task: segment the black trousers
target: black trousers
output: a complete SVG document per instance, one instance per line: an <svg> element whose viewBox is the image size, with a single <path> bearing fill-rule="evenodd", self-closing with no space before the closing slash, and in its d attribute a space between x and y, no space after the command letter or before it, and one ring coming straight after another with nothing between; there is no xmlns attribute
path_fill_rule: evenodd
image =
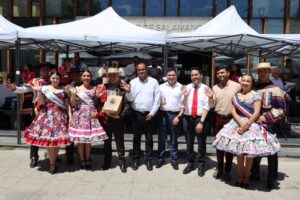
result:
<svg viewBox="0 0 300 200"><path fill-rule="evenodd" d="M115 140L117 149L118 157L119 164L125 163L125 155L124 136L124 119L118 119L109 117L108 120L108 124L104 125L103 126L104 129L106 133L109 138L105 140L104 141L104 151L105 157L104 162L109 163L111 162L112 158L112 135L114 135Z"/></svg>
<svg viewBox="0 0 300 200"><path fill-rule="evenodd" d="M278 155L276 154L272 155L267 157L268 161L268 174L267 178L268 180L272 180L277 179L278 175ZM253 175L258 176L260 176L260 169L261 157L257 157L255 158L254 158L252 167L251 171Z"/></svg>
<svg viewBox="0 0 300 200"><path fill-rule="evenodd" d="M205 166L206 146L206 134L204 130L205 124L204 122L203 129L202 133L198 134L195 129L201 118L200 117L192 118L191 116L187 116L185 115L183 119L183 126L185 134L187 147L187 162L192 164L195 163L195 159L194 144L195 137L197 137L198 149L197 157L197 161L201 166Z"/></svg>
<svg viewBox="0 0 300 200"><path fill-rule="evenodd" d="M156 130L155 123L155 118L153 118L149 121L146 121L146 117L149 113L150 112L143 113L136 111L133 112L134 122L134 129L133 148L133 160L137 162L140 158L141 142L141 138L142 134L145 134L146 142L146 149L145 147L146 153L146 161L150 161L152 160L153 152L153 139L152 135L154 134Z"/></svg>

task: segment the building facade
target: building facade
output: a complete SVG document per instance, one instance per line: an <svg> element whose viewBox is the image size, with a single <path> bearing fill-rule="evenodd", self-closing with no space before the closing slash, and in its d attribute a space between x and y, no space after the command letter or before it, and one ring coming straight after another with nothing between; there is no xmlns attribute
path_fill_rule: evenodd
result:
<svg viewBox="0 0 300 200"><path fill-rule="evenodd" d="M242 18L252 27L260 33L300 33L299 0L0 0L0 13L14 23L26 28L27 27L68 22L84 16L91 16L100 12L111 5L119 15L140 26L156 30L179 31L190 31L200 26L221 12L229 6L234 5ZM14 65L13 54L13 50L2 50L0 71L13 72ZM34 62L38 62L45 61L46 57L54 56L53 61L57 63L57 53L45 52L41 50L40 52L25 52L21 58L22 64L22 57L26 58L31 57Z"/></svg>

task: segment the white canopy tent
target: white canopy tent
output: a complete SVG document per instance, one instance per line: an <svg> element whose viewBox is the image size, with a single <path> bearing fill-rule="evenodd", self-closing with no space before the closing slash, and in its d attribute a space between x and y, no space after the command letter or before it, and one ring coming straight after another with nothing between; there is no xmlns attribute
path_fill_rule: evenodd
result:
<svg viewBox="0 0 300 200"><path fill-rule="evenodd" d="M166 32L163 32L146 29L135 25L127 21L121 17L110 7L94 16L67 23L52 25L34 27L28 28L20 32L18 36L23 39L24 38L38 40L49 48L59 50L67 46L76 47L79 49L89 49L91 50L100 47L112 48L112 45L118 44L128 48L141 48L150 45L158 45L165 44ZM47 45L45 44L51 42L52 46Z"/></svg>
<svg viewBox="0 0 300 200"><path fill-rule="evenodd" d="M14 44L15 41L17 37L17 33L24 30L25 29L21 27L12 23L4 17L1 14L0 17L0 47L5 47Z"/></svg>
<svg viewBox="0 0 300 200"><path fill-rule="evenodd" d="M285 41L270 37L264 37L264 35L258 33L244 22L239 15L236 10L234 6L231 6L225 10L214 18L202 26L195 30L190 32L180 33L169 33L167 36L167 42L169 42L171 47L175 49L179 49L187 51L199 50L217 52L225 54L249 54L252 52L262 50L269 53L283 53L276 51L288 45L294 45L293 41L289 40L285 40Z"/></svg>

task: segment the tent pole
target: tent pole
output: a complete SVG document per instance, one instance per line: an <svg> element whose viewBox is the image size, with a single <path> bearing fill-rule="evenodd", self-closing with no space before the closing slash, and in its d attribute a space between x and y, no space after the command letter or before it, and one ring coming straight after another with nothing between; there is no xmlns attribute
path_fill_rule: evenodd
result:
<svg viewBox="0 0 300 200"><path fill-rule="evenodd" d="M166 73L168 66L168 43L164 45L163 48L163 55L164 61L163 74L167 74Z"/></svg>
<svg viewBox="0 0 300 200"><path fill-rule="evenodd" d="M20 77L20 47L21 43L20 38L16 38L18 39L15 42L15 59L16 71L15 82L18 87L20 83L20 81L19 83ZM21 144L21 137L20 120L20 96L18 93L17 98L17 120L16 124L17 132L17 144Z"/></svg>
<svg viewBox="0 0 300 200"><path fill-rule="evenodd" d="M66 50L66 58L69 58L69 45L67 45Z"/></svg>
<svg viewBox="0 0 300 200"><path fill-rule="evenodd" d="M248 54L247 55L247 75L250 75L251 73L251 68L252 60L252 56Z"/></svg>
<svg viewBox="0 0 300 200"><path fill-rule="evenodd" d="M211 88L214 84L215 86L215 54L216 53L212 52L211 57Z"/></svg>

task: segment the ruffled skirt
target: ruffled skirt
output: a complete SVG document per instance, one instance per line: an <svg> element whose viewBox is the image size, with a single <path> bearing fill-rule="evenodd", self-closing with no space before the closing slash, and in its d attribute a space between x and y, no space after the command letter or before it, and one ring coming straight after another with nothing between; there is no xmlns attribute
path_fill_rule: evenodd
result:
<svg viewBox="0 0 300 200"><path fill-rule="evenodd" d="M281 147L277 138L276 134L272 134L268 132L259 125L257 123L253 123L246 132L241 135L237 133L239 126L237 122L233 119L223 127L216 136L215 140L214 140L212 145L218 149L223 151L232 153L238 155L244 155L250 157L256 157L267 156L275 154L280 152Z"/></svg>
<svg viewBox="0 0 300 200"><path fill-rule="evenodd" d="M71 143L68 133L67 122L67 116L66 111L60 108L53 103L49 103L41 107L39 113L31 124L23 133L24 141L29 144L36 146L49 147L57 147L70 145Z"/></svg>
<svg viewBox="0 0 300 200"><path fill-rule="evenodd" d="M96 143L103 140L108 139L108 137L99 122L97 117L92 117L92 112L96 112L96 110L88 106L83 105L78 109L74 111L72 116L72 120L69 127L69 133L71 141L75 143Z"/></svg>

